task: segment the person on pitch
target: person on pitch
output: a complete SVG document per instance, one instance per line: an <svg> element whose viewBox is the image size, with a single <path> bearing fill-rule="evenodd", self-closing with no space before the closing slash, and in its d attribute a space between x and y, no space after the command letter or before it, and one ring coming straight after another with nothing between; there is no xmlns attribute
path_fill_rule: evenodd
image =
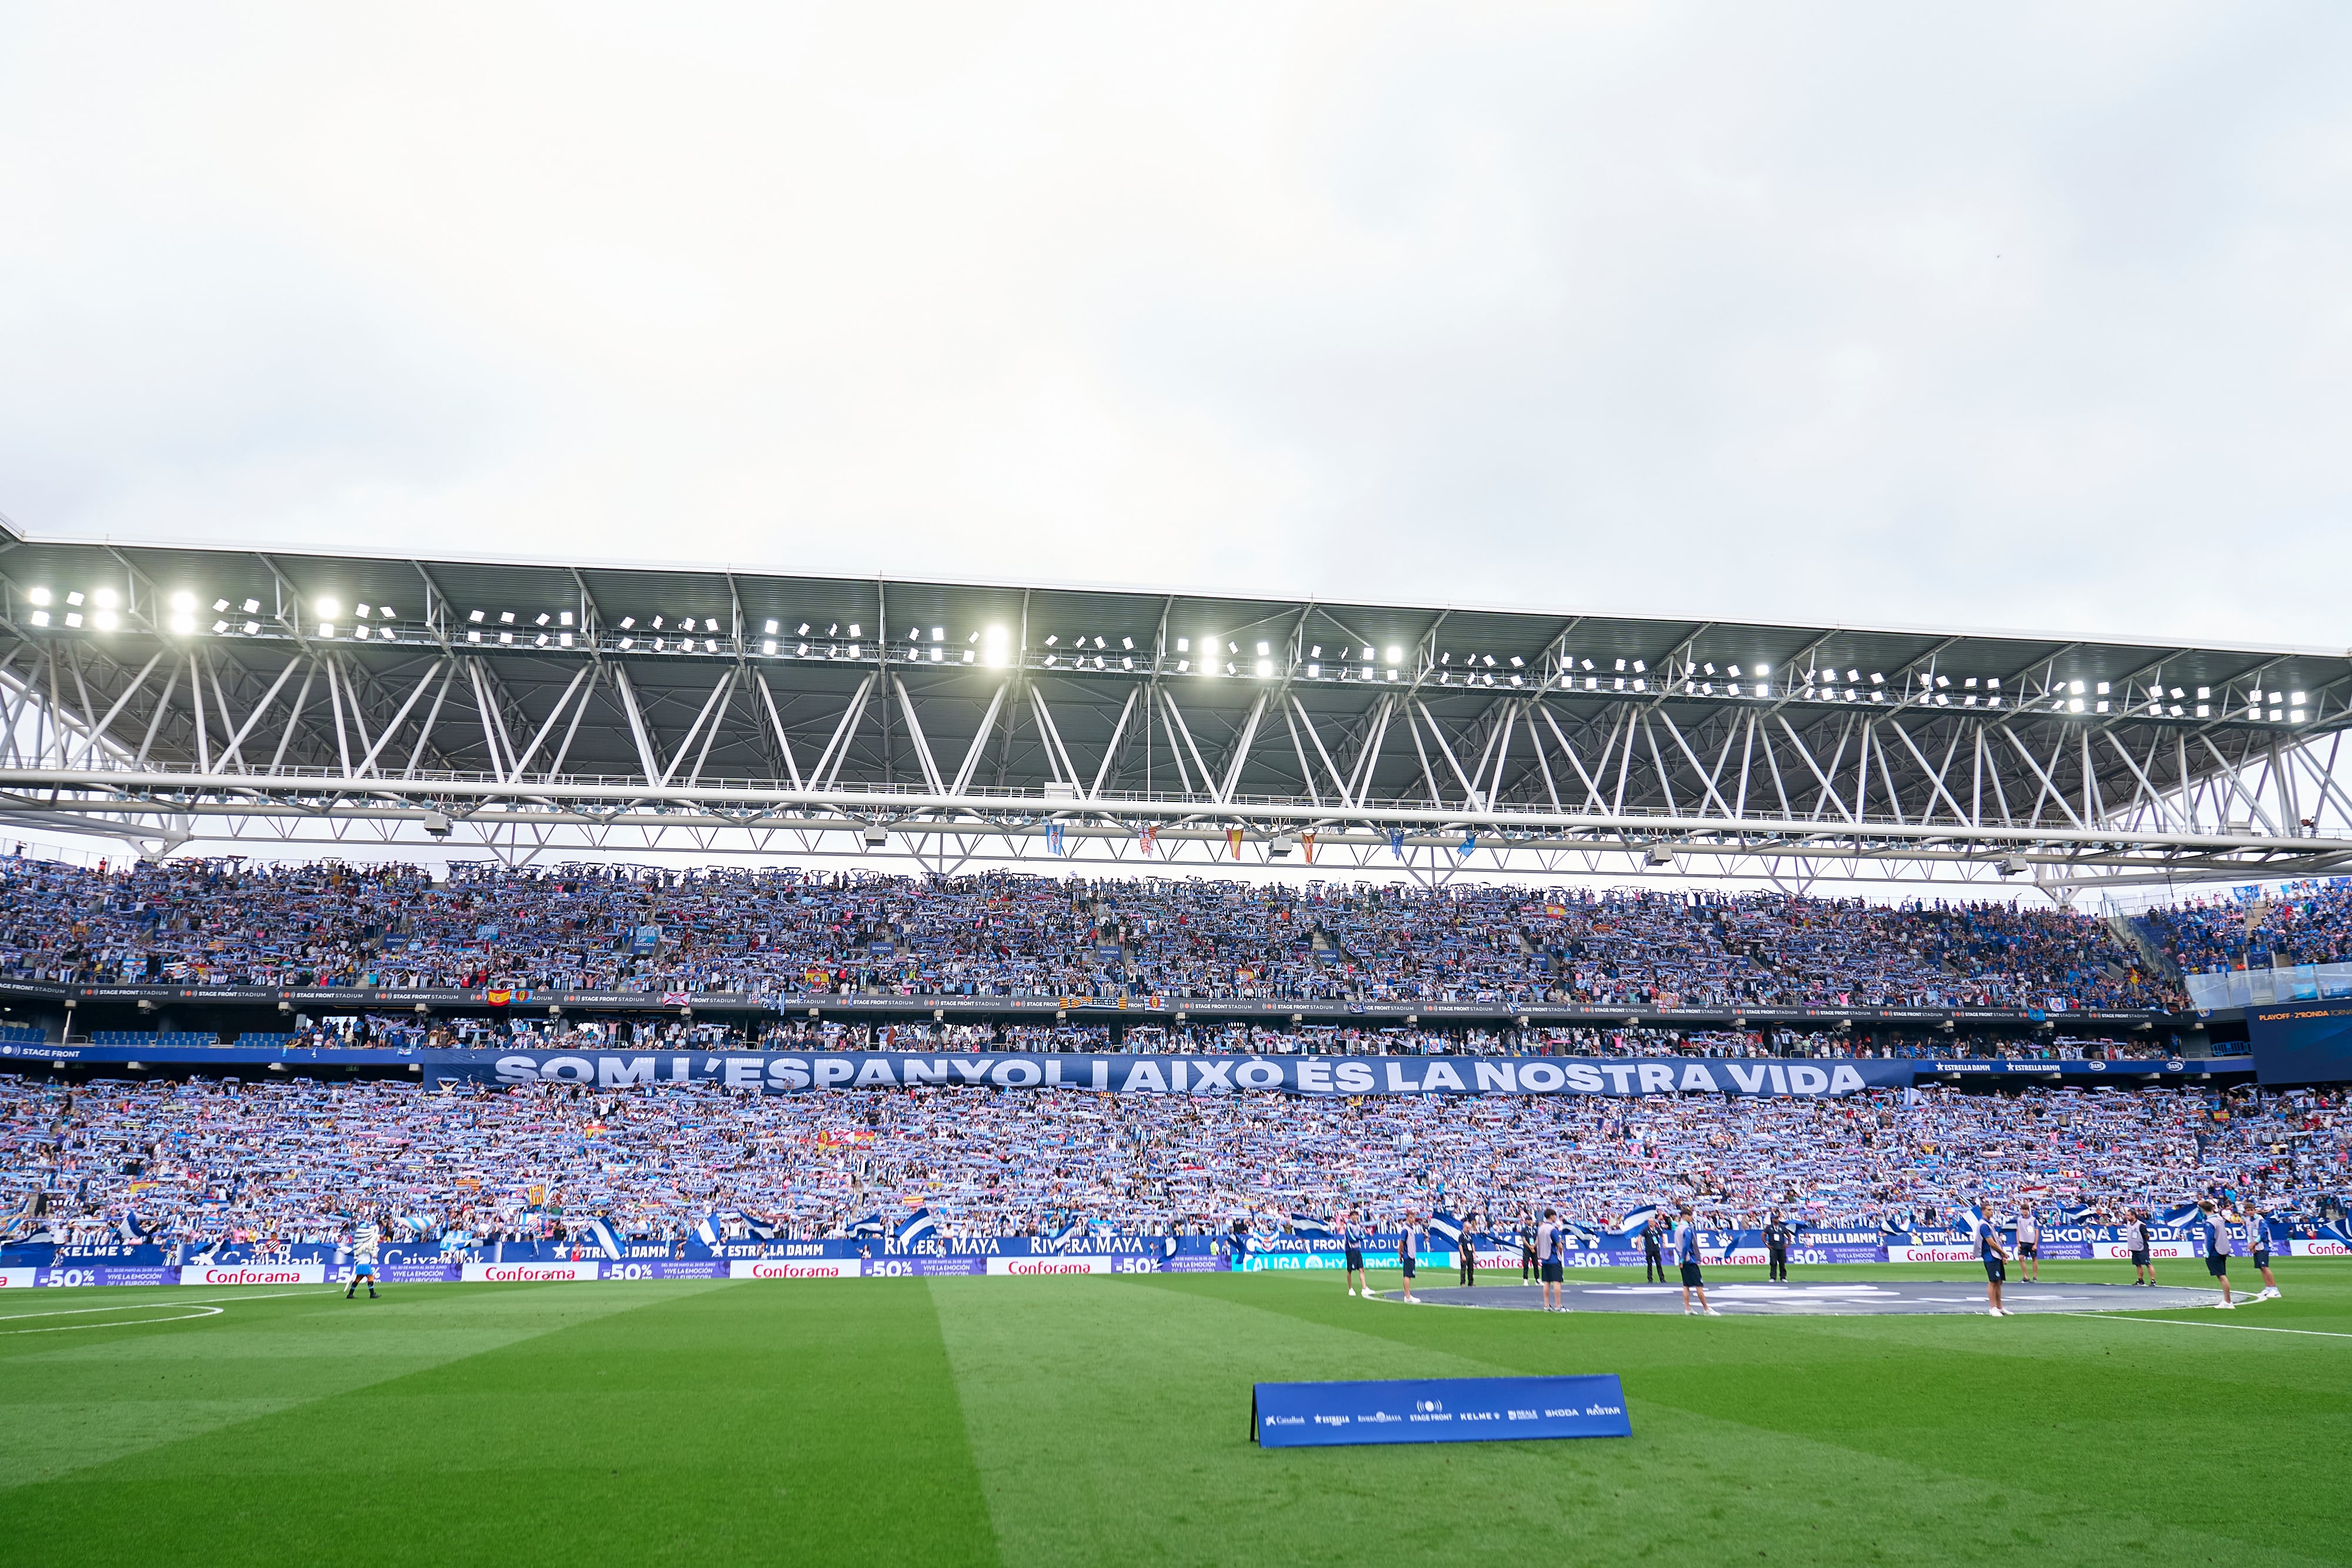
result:
<svg viewBox="0 0 2352 1568"><path fill-rule="evenodd" d="M1663 1215L1654 1214L1643 1228L1641 1237L1644 1263L1644 1282L1665 1283L1667 1279L1664 1255L1664 1222Z"/></svg>
<svg viewBox="0 0 2352 1568"><path fill-rule="evenodd" d="M1411 1304L1421 1304L1412 1291L1417 1270L1417 1254L1421 1244L1422 1233L1417 1227L1415 1217L1409 1213L1403 1218L1399 1236L1399 1264L1402 1278L1402 1301Z"/></svg>
<svg viewBox="0 0 2352 1568"><path fill-rule="evenodd" d="M2135 1268L2134 1286L2153 1286L2155 1281L2147 1213L2144 1208L2127 1211L2122 1229L2124 1240Z"/></svg>
<svg viewBox="0 0 2352 1568"><path fill-rule="evenodd" d="M1692 1302L1693 1291L1696 1292L1699 1312L1711 1316L1722 1315L1707 1302L1701 1267L1702 1250L1699 1236L1691 1207L1685 1203L1677 1208L1677 1220L1673 1238L1673 1248L1679 1270L1685 1315L1694 1315Z"/></svg>
<svg viewBox="0 0 2352 1568"><path fill-rule="evenodd" d="M2230 1249L2226 1216L2211 1199L2201 1199L2198 1201L2199 1221L2204 1232L2204 1256L2209 1274L2220 1286L2222 1295L2219 1307L2227 1311L2234 1307L2227 1270Z"/></svg>
<svg viewBox="0 0 2352 1568"><path fill-rule="evenodd" d="M1520 1249L1523 1284L1536 1280L1539 1274L1535 1228L1523 1222L1519 1233Z"/></svg>
<svg viewBox="0 0 2352 1568"><path fill-rule="evenodd" d="M1354 1212L1349 1210L1339 1219L1339 1229L1344 1251L1343 1260L1348 1279L1348 1295L1370 1300L1372 1296L1366 1275L1362 1248L1363 1231Z"/></svg>
<svg viewBox="0 0 2352 1568"><path fill-rule="evenodd" d="M1541 1282L1542 1308L1546 1311L1564 1311L1564 1270L1560 1251L1562 1239L1555 1210L1547 1208L1534 1234L1534 1247Z"/></svg>
<svg viewBox="0 0 2352 1568"><path fill-rule="evenodd" d="M1990 1213L1980 1207L1970 1223L1979 1254L1986 1271L1988 1285L1989 1315L1999 1316L2011 1315L2002 1307L2002 1287L2005 1281L2008 1253L1996 1221Z"/></svg>
<svg viewBox="0 0 2352 1568"><path fill-rule="evenodd" d="M377 1262L383 1230L373 1219L362 1219L354 1228L352 1241L352 1276L346 1292L346 1300L353 1299L361 1284L365 1283L371 1299L377 1299Z"/></svg>
<svg viewBox="0 0 2352 1568"><path fill-rule="evenodd" d="M2280 1299L2281 1293L2276 1286L2270 1266L2271 1253L2265 1218L2257 1207L2249 1201L2242 1217L2248 1254L2259 1270L2263 1282L2263 1289L2249 1300Z"/></svg>
<svg viewBox="0 0 2352 1568"><path fill-rule="evenodd" d="M2020 1278L2022 1282L2038 1282L2038 1259L2039 1233L2038 1221L2030 1207L2017 1214L2015 1233L2016 1254L2021 1265Z"/></svg>
<svg viewBox="0 0 2352 1568"><path fill-rule="evenodd" d="M1781 1218L1780 1210L1771 1211L1762 1232L1768 1253L1768 1281L1788 1282L1788 1252L1793 1239L1793 1230Z"/></svg>
<svg viewBox="0 0 2352 1568"><path fill-rule="evenodd" d="M1461 1287L1475 1287L1476 1265L1475 1231L1478 1222L1478 1216L1472 1214L1463 1216L1457 1244L1457 1264Z"/></svg>

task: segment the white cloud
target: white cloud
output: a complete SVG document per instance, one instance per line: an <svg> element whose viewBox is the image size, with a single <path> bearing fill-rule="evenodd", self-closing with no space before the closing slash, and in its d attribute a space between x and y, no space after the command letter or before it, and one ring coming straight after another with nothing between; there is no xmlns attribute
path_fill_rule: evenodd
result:
<svg viewBox="0 0 2352 1568"><path fill-rule="evenodd" d="M1220 10L624 8L12 12L0 39L0 507L36 531L661 559L1771 616L2025 625L2340 643L2352 334L2352 99L2341 91L2352 25L2329 8L2021 7L1944 14L1849 8L1257 6Z"/></svg>

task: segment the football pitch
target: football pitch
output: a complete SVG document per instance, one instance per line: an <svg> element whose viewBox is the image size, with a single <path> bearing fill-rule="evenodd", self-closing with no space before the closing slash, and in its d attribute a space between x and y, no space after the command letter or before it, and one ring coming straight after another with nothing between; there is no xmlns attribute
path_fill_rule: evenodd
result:
<svg viewBox="0 0 2352 1568"><path fill-rule="evenodd" d="M1414 1563L1431 1562L2292 1563L2352 1561L2352 1262L2282 1259L2283 1299L2236 1311L2095 1317L1549 1315L1351 1301L1337 1274L387 1287L383 1301L345 1302L339 1289L38 1291L0 1299L0 1563ZM1592 1373L1622 1375L1631 1439L1262 1450L1248 1440L1253 1381ZM1801 1270L1811 1280L1967 1279L1951 1267ZM2046 1279L2123 1281L2127 1267L2045 1266ZM2201 1270L2170 1264L2167 1283L2202 1284ZM1760 1280L1761 1270L1717 1269L1711 1280Z"/></svg>

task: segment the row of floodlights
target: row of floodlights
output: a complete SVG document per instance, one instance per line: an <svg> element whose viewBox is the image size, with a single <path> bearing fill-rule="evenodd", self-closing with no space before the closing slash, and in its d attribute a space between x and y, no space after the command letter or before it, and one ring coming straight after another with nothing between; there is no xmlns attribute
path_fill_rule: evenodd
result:
<svg viewBox="0 0 2352 1568"><path fill-rule="evenodd" d="M575 645L575 612L541 612L526 624L515 612L476 610L467 612L467 642L512 646L520 636L538 647ZM1269 641L1255 641L1253 659L1235 640L1213 634L1175 639L1178 674L1238 675L1245 665L1259 678L1271 678L1277 669ZM121 625L121 597L111 588L68 591L60 612L50 589L37 586L26 591L32 626L48 627L56 612L67 628L114 631ZM626 651L643 644L655 651L719 653L718 617L685 617L672 625L656 613L641 629L635 617L622 617L617 645ZM920 661L1003 665L1010 662L1010 634L1004 627L968 633L965 649L950 650L944 627L908 632L907 656ZM1648 692L1652 682L1645 660L1615 658L1612 671L1601 674L1593 660L1569 654L1562 658L1559 683L1567 690ZM1134 638L1122 636L1115 656L1106 636L1045 637L1045 667L1133 668ZM1724 696L1770 696L1769 664L1717 665L1706 661L1685 665L1681 680L1704 695L1716 695L1718 674ZM1831 668L1797 676L1799 695L1808 700L1884 701L1885 674ZM1457 670L1449 651L1436 655L1439 682L1524 685L1525 658L1509 655L1506 670L1493 654L1467 654ZM1350 645L1337 649L1328 664L1334 675L1396 681L1404 664L1404 649ZM1954 679L1939 674L1922 677L1925 699L1937 706L2001 706L2000 677ZM2051 695L2053 711L2108 714L2116 706L2110 682L2061 681ZM2247 694L2249 719L2302 723L2308 717L2307 692L2253 689ZM2211 717L2211 690L2152 687L2144 709L2150 716ZM769 618L759 648L765 656L811 656L814 623L800 622L789 635ZM260 634L260 601L250 597L238 605L216 599L214 633ZM397 641L393 606L354 604L352 636ZM834 622L821 635L827 644L815 651L856 660L863 656L862 625ZM169 629L183 635L195 632L196 596L182 590L170 595ZM334 638L341 622L340 601L322 596L310 601L319 637ZM1318 643L1308 648L1304 671L1309 679L1324 678L1325 649Z"/></svg>

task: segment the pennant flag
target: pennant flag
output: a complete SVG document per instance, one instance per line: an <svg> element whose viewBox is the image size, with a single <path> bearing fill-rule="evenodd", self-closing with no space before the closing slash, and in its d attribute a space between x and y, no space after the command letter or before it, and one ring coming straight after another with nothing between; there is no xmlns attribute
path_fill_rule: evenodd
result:
<svg viewBox="0 0 2352 1568"><path fill-rule="evenodd" d="M1392 829L1389 834L1390 846L1395 858L1401 861L1403 857L1405 833L1403 830Z"/></svg>
<svg viewBox="0 0 2352 1568"><path fill-rule="evenodd" d="M1244 834L1243 829L1232 828L1227 831L1227 839L1230 858L1238 860Z"/></svg>
<svg viewBox="0 0 2352 1568"><path fill-rule="evenodd" d="M1463 1234L1463 1223L1460 1218L1447 1213L1439 1212L1432 1214L1429 1229L1433 1236L1441 1240L1449 1248L1459 1248Z"/></svg>
<svg viewBox="0 0 2352 1568"><path fill-rule="evenodd" d="M607 1259L619 1260L623 1255L623 1250L619 1242L604 1219L593 1218L589 1222L589 1227L598 1245Z"/></svg>
<svg viewBox="0 0 2352 1568"><path fill-rule="evenodd" d="M1458 848L1458 853L1465 859L1475 852L1476 846L1476 840L1475 832L1468 832Z"/></svg>
<svg viewBox="0 0 2352 1568"><path fill-rule="evenodd" d="M850 1223L846 1228L851 1237L879 1237L885 1233L886 1227L878 1213L874 1213Z"/></svg>
<svg viewBox="0 0 2352 1568"><path fill-rule="evenodd" d="M1315 831L1310 831L1301 833L1301 842L1305 862L1311 864L1314 859L1316 837Z"/></svg>
<svg viewBox="0 0 2352 1568"><path fill-rule="evenodd" d="M1160 829L1158 823L1146 824L1139 834L1139 842L1141 853L1148 858L1153 855Z"/></svg>
<svg viewBox="0 0 2352 1568"><path fill-rule="evenodd" d="M937 1230L935 1220L929 1210L925 1207L916 1209L896 1228L893 1237L893 1244L897 1249L903 1249L916 1242L935 1237Z"/></svg>
<svg viewBox="0 0 2352 1568"><path fill-rule="evenodd" d="M695 1224L694 1234L707 1247L715 1249L719 1245L721 1238L717 1224L718 1216L707 1216Z"/></svg>
<svg viewBox="0 0 2352 1568"><path fill-rule="evenodd" d="M1298 1236L1313 1238L1330 1237L1333 1233L1328 1224L1308 1216L1293 1214L1285 1218L1293 1232Z"/></svg>
<svg viewBox="0 0 2352 1568"><path fill-rule="evenodd" d="M1064 853L1065 836L1064 826L1060 821L1047 824L1045 831L1045 841L1047 852L1057 856Z"/></svg>
<svg viewBox="0 0 2352 1568"><path fill-rule="evenodd" d="M1659 1212L1657 1206L1651 1205L1633 1209L1625 1214L1612 1229L1611 1234L1621 1238L1637 1235L1647 1228Z"/></svg>

